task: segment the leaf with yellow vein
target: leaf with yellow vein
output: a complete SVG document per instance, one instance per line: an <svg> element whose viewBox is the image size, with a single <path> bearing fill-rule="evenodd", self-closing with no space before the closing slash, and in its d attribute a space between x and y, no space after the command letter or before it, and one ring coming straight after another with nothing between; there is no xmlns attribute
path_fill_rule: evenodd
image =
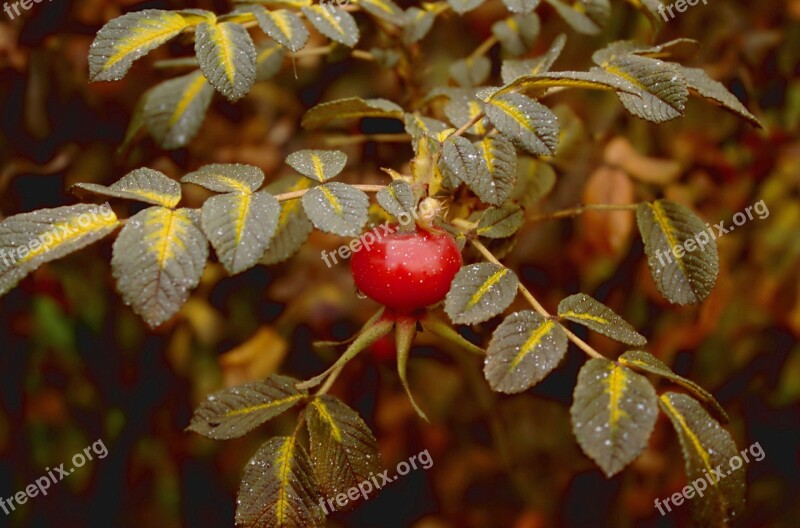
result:
<svg viewBox="0 0 800 528"><path fill-rule="evenodd" d="M549 108L521 94L513 93L507 93L493 97L486 103L485 108L486 115L502 135L516 144L533 154L550 156L554 155L558 145L559 137L558 118Z"/></svg>
<svg viewBox="0 0 800 528"><path fill-rule="evenodd" d="M255 15L260 28L269 36L285 48L293 52L300 51L306 44L309 37L309 33L306 27L298 16L291 11L281 9L273 11L269 11L262 6L248 6Z"/></svg>
<svg viewBox="0 0 800 528"><path fill-rule="evenodd" d="M263 184L265 177L263 171L258 167L242 164L210 164L202 167L198 170L185 175L181 179L181 183L192 183L213 191L222 193L231 192L250 193L255 191Z"/></svg>
<svg viewBox="0 0 800 528"><path fill-rule="evenodd" d="M484 262L465 266L455 275L445 301L445 311L452 321L457 324L476 324L487 320L502 312L509 306L516 296L518 280L513 271L493 263Z"/></svg>
<svg viewBox="0 0 800 528"><path fill-rule="evenodd" d="M286 159L286 163L299 173L316 181L322 183L336 176L344 169L347 159L346 153L336 150L302 150L291 153Z"/></svg>
<svg viewBox="0 0 800 528"><path fill-rule="evenodd" d="M565 298L559 303L558 310L559 317L581 324L599 333L607 336L617 341L634 346L644 346L648 341L641 335L627 322L609 308L586 294L580 293Z"/></svg>
<svg viewBox="0 0 800 528"><path fill-rule="evenodd" d="M302 118L302 126L307 129L316 129L334 120L370 117L377 117L403 119L403 109L395 103L384 99L364 99L357 97L351 97L316 105L308 110Z"/></svg>
<svg viewBox="0 0 800 528"><path fill-rule="evenodd" d="M144 123L152 136L163 149L174 149L186 146L196 135L200 128L212 99L214 90L200 71L163 82L149 91L144 108Z"/></svg>
<svg viewBox="0 0 800 528"><path fill-rule="evenodd" d="M175 207L181 199L181 189L179 183L160 172L149 168L140 168L129 173L110 186L88 183L80 183L73 185L72 190L85 191L102 196L133 200L169 208Z"/></svg>
<svg viewBox="0 0 800 528"><path fill-rule="evenodd" d="M321 33L331 39L344 45L352 48L357 44L360 36L358 28L354 18L348 12L330 5L323 5L315 4L301 9L308 21Z"/></svg>
<svg viewBox="0 0 800 528"><path fill-rule="evenodd" d="M337 182L330 182L312 189L303 195L302 202L304 211L316 228L326 232L343 236L358 236L368 218L369 199L364 192L350 185Z"/></svg>
<svg viewBox="0 0 800 528"><path fill-rule="evenodd" d="M236 101L248 93L255 81L256 73L256 48L246 29L242 25L230 22L217 23L203 22L197 26L196 33L195 51L201 70L212 86L230 101Z"/></svg>
<svg viewBox="0 0 800 528"><path fill-rule="evenodd" d="M313 225L306 216L300 201L295 199L281 202L281 210L277 230L268 248L260 262L265 265L269 265L284 261L296 253L306 240L313 229ZM293 176L279 180L268 186L266 190L275 194L309 189L313 184L310 179L298 176Z"/></svg>

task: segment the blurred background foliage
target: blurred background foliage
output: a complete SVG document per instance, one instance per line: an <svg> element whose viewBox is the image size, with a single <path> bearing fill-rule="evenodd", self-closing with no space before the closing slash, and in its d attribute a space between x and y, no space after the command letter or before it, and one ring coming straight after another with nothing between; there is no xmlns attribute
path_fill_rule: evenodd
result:
<svg viewBox="0 0 800 528"><path fill-rule="evenodd" d="M741 449L759 441L767 458L747 465L748 501L743 526L800 527L800 208L800 0L710 0L668 22L657 41L690 36L702 44L695 62L729 87L767 126L760 132L707 103L691 101L686 117L657 127L628 115L613 95L573 90L547 98L558 111L563 129L554 191L537 205L539 214L583 203L624 203L664 196L688 204L712 225L763 198L771 216L751 221L719 241L722 271L713 295L700 307L669 306L653 288L631 213L591 213L576 219L528 223L506 261L549 308L568 294L583 291L613 307L650 339L649 351L713 392L731 415L730 429ZM36 271L0 301L0 496L9 497L96 440L103 439L110 455L91 463L8 517L0 513L0 526L125 527L232 526L235 496L243 467L265 438L294 428L291 414L240 440L216 443L183 432L194 407L212 391L279 372L306 378L328 366L338 351L312 347L313 340L346 339L375 307L356 297L346 263L327 269L318 255L339 246L340 239L315 232L299 254L285 264L256 268L231 278L214 262L178 318L152 332L118 299L109 270L109 240ZM439 18L408 71L399 76L372 62L345 58L340 54L302 58L256 89L236 106L216 97L198 137L185 149L165 153L147 138L120 149L132 111L143 91L166 77L152 62L186 52L191 43L180 40L142 60L122 82L87 84L87 50L97 30L108 20L132 9L201 7L223 13L230 7L223 1L60 0L36 4L18 20L0 22L0 217L75 202L66 189L75 182L110 183L139 165L156 168L175 177L210 162L241 162L263 167L270 182L289 172L281 161L291 150L347 143L349 181L384 183L381 166L403 170L413 153L406 143L353 142L358 133L403 132L394 122L368 120L341 131L307 133L299 129L299 115L316 102L353 95L401 100L446 83L449 63L466 56L490 35L491 24L507 12L500 2L490 1L471 14ZM433 424L417 420L382 347L348 367L332 391L360 411L378 437L386 468L428 448L435 466L398 480L375 498L329 517L329 526L443 528L685 526L689 521L687 505L661 518L652 503L682 488L685 474L678 444L666 419L660 418L648 449L631 467L609 481L579 449L570 430L568 408L582 355L574 349L553 376L523 396L505 397L489 392L478 361L451 353L423 335L413 352L410 379ZM624 2L613 2L613 20L600 37L572 33L548 6L539 8L543 31L533 54L542 53L557 34L566 32L570 40L555 69L586 69L592 50L617 39L651 40L647 19ZM613 358L623 350L601 336L580 334L603 353ZM493 319L465 335L484 346L498 321ZM187 203L196 207L204 195L186 186Z"/></svg>

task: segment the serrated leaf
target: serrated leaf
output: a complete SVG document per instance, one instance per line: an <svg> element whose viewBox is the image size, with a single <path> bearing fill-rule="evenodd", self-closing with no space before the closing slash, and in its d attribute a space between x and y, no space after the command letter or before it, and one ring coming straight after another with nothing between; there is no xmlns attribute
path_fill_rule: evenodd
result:
<svg viewBox="0 0 800 528"><path fill-rule="evenodd" d="M196 135L200 128L212 99L214 91L200 70L186 75L163 82L155 87L149 92L144 109L144 120L149 132L163 149L174 149L186 146Z"/></svg>
<svg viewBox="0 0 800 528"><path fill-rule="evenodd" d="M322 183L338 175L345 167L347 160L347 155L343 152L336 150L303 150L291 153L286 159L287 164L299 173L316 181Z"/></svg>
<svg viewBox="0 0 800 528"><path fill-rule="evenodd" d="M487 80L491 72L491 61L484 56L473 57L454 61L449 68L450 77L456 81L461 87L472 87L479 86Z"/></svg>
<svg viewBox="0 0 800 528"><path fill-rule="evenodd" d="M644 346L648 341L628 323L609 308L586 294L580 293L564 298L558 305L558 315L563 318L583 325L595 331L619 342L635 346Z"/></svg>
<svg viewBox="0 0 800 528"><path fill-rule="evenodd" d="M721 83L713 79L703 70L699 68L690 68L679 66L681 72L690 90L703 97L711 100L723 108L746 120L754 126L758 128L764 128L759 120L744 107L744 105Z"/></svg>
<svg viewBox="0 0 800 528"><path fill-rule="evenodd" d="M573 397L574 401L570 411L574 433L583 451L596 462L608 477L615 475L636 458L647 445L658 415L657 397L654 389L646 378L605 358L595 358L588 361L580 370Z"/></svg>
<svg viewBox="0 0 800 528"><path fill-rule="evenodd" d="M560 0L544 0L555 9L558 13L576 32L589 35L595 35L601 32L602 28L606 25L610 17L610 4L608 0L572 0L570 4Z"/></svg>
<svg viewBox="0 0 800 528"><path fill-rule="evenodd" d="M533 154L550 156L554 155L558 145L558 139L559 129L557 116L547 107L521 94L509 93L496 96L485 104L485 111L488 118L503 136Z"/></svg>
<svg viewBox="0 0 800 528"><path fill-rule="evenodd" d="M517 275L509 269L492 263L484 262L463 267L455 276L445 300L445 311L452 321L457 324L476 324L487 320L499 314L509 306L516 296L518 284Z"/></svg>
<svg viewBox="0 0 800 528"><path fill-rule="evenodd" d="M639 91L628 82L619 77L605 72L597 68L593 68L590 72L550 72L518 77L509 84L501 88L494 93L493 97L512 91L525 92L534 97L539 97L547 88L560 87L607 90L614 90L621 94L629 95L638 97Z"/></svg>
<svg viewBox="0 0 800 528"><path fill-rule="evenodd" d="M351 97L317 105L306 112L302 119L302 126L307 129L313 129L318 128L334 120L341 119L372 117L382 117L402 119L404 114L402 108L393 102L383 99L364 99L357 97Z"/></svg>
<svg viewBox="0 0 800 528"><path fill-rule="evenodd" d="M182 16L174 12L152 9L126 14L112 20L101 28L89 50L90 81L113 81L121 79L129 70L133 62L176 36L191 25Z"/></svg>
<svg viewBox="0 0 800 528"><path fill-rule="evenodd" d="M300 18L294 12L287 10L281 10L269 11L260 6L254 6L253 11L260 28L283 47L295 52L303 48L306 44L310 35L307 29Z"/></svg>
<svg viewBox="0 0 800 528"><path fill-rule="evenodd" d="M354 18L347 12L331 5L325 6L316 4L307 7L303 7L302 11L306 18L318 31L332 40L352 48L357 44L360 36L359 31Z"/></svg>
<svg viewBox="0 0 800 528"><path fill-rule="evenodd" d="M285 53L282 47L274 43L269 42L261 44L257 47L256 66L256 82L268 80L278 73L282 66Z"/></svg>
<svg viewBox="0 0 800 528"><path fill-rule="evenodd" d="M324 395L313 399L307 408L307 423L312 456L314 460L314 468L324 495L328 497L333 497L366 480L370 475L379 473L380 463L377 443L371 431L357 413L333 396Z"/></svg>
<svg viewBox="0 0 800 528"><path fill-rule="evenodd" d="M299 381L289 377L278 375L272 375L265 380L252 382L217 392L209 396L194 412L191 423L186 429L212 439L223 440L241 437L276 416L299 404L307 395L295 388L295 384Z"/></svg>
<svg viewBox="0 0 800 528"><path fill-rule="evenodd" d="M77 204L70 206L40 210L16 215L6 218L0 222L0 297L6 293L19 283L23 278L43 264L63 257L103 238L112 232L119 224L116 216L108 205Z"/></svg>
<svg viewBox="0 0 800 528"><path fill-rule="evenodd" d="M693 395L705 402L710 409L726 424L729 420L728 415L713 395L694 382L676 374L666 365L650 353L642 351L627 351L618 358L619 363L639 371L650 373L663 377L677 384L693 393Z"/></svg>
<svg viewBox="0 0 800 528"><path fill-rule="evenodd" d="M521 206L527 209L534 206L554 188L556 180L556 173L552 166L547 163L528 157L519 157L517 165L517 177L515 189L512 193L512 198L516 200Z"/></svg>
<svg viewBox="0 0 800 528"><path fill-rule="evenodd" d="M495 239L506 238L512 236L521 228L524 223L524 214L521 208L512 204L506 204L500 207L494 207L490 208L483 214L476 230L477 234L483 237Z"/></svg>
<svg viewBox="0 0 800 528"><path fill-rule="evenodd" d="M376 196L379 205L391 215L397 217L404 213L410 216L414 214L416 207L416 199L413 191L411 187L407 182L400 180L395 180L388 186L378 192Z"/></svg>
<svg viewBox="0 0 800 528"><path fill-rule="evenodd" d="M516 150L510 142L499 136L487 136L474 143L477 150L488 170L491 180L487 187L476 186L476 193L483 201L496 205L504 203L510 196L513 191L516 182L517 160Z"/></svg>
<svg viewBox="0 0 800 528"><path fill-rule="evenodd" d="M295 436L270 438L258 451L245 468L237 500L236 525L248 528L293 528L297 527L320 528L325 527L325 515L319 503L321 497L317 490L319 485L314 475L310 458Z"/></svg>
<svg viewBox="0 0 800 528"><path fill-rule="evenodd" d="M682 305L699 303L709 295L715 283L719 270L719 260L715 238L709 231L704 222L685 206L669 200L658 200L651 203L640 203L636 213L638 227L644 242L649 267L659 292L671 302ZM705 242L702 246L698 245L701 239ZM694 251L687 251L691 247L695 247Z"/></svg>
<svg viewBox="0 0 800 528"><path fill-rule="evenodd" d="M504 3L511 12L516 13L523 14L530 13L538 7L540 0L503 0Z"/></svg>
<svg viewBox="0 0 800 528"><path fill-rule="evenodd" d="M202 206L202 223L203 229L226 270L232 275L239 273L257 264L267 249L273 236L276 232L281 210L279 203L271 194L264 192L247 193L233 192L228 194L211 197Z"/></svg>
<svg viewBox="0 0 800 528"><path fill-rule="evenodd" d="M626 91L618 91L618 97L627 110L638 117L656 123L664 122L683 115L688 97L688 88L678 66L660 60L632 54L619 54L607 48L594 53L593 59L602 69L630 84Z"/></svg>
<svg viewBox="0 0 800 528"><path fill-rule="evenodd" d="M248 93L255 81L256 73L256 50L253 41L245 28L240 24L229 22L216 23L204 22L197 25L196 34L195 51L201 70L212 86L230 101L236 101Z"/></svg>
<svg viewBox="0 0 800 528"><path fill-rule="evenodd" d="M506 180L498 179L499 184L495 182L486 162L477 148L468 140L461 136L452 136L443 143L442 156L440 162L446 170L459 180L464 182L480 199L486 203L497 205L501 204L503 195L507 196L512 188Z"/></svg>
<svg viewBox="0 0 800 528"><path fill-rule="evenodd" d="M504 84L508 85L519 77L525 76L536 75L548 72L563 50L566 43L566 36L561 34L554 40L549 49L545 54L535 58L523 60L516 60L510 59L502 62L501 71L501 76Z"/></svg>
<svg viewBox="0 0 800 528"><path fill-rule="evenodd" d="M379 18L381 18L393 24L399 25L403 25L404 21L403 18L404 12L391 0L358 0L357 5L369 13Z"/></svg>
<svg viewBox="0 0 800 528"><path fill-rule="evenodd" d="M113 245L112 271L124 301L152 327L158 326L176 314L188 298L190 291L198 284L208 256L207 240L199 226L200 221L198 211L191 209L174 210L161 207L150 207L130 217Z"/></svg>
<svg viewBox="0 0 800 528"><path fill-rule="evenodd" d="M516 56L525 54L535 43L538 37L541 25L539 17L534 13L529 13L524 15L517 15L495 22L491 28L493 35L497 38L504 50L511 54Z"/></svg>
<svg viewBox="0 0 800 528"><path fill-rule="evenodd" d="M702 407L699 403L687 395L669 392L660 396L659 404L664 412L670 419L678 435L684 456L685 462L687 483L711 479L716 485L708 485L702 496L695 496L691 502L694 520L698 526L733 526L743 511L745 498L745 471L731 469L731 459L740 455L729 433L718 424Z"/></svg>
<svg viewBox="0 0 800 528"><path fill-rule="evenodd" d="M624 43L630 45L628 52L653 58L668 58L674 60L688 60L693 58L697 53L700 47L699 42L693 39L685 38L678 38L661 44L650 46L637 42L630 42ZM617 43L613 43L608 46L612 47Z"/></svg>
<svg viewBox="0 0 800 528"><path fill-rule="evenodd" d="M405 11L404 20L404 27L403 40L405 44L412 44L421 40L426 36L434 24L436 16L434 12L417 8L418 7L410 7Z"/></svg>
<svg viewBox="0 0 800 528"><path fill-rule="evenodd" d="M176 206L181 198L181 191L179 183L160 172L149 168L140 168L129 173L110 186L87 183L80 183L73 185L72 189L78 189L102 196L134 200L155 205L159 205L169 208Z"/></svg>
<svg viewBox="0 0 800 528"><path fill-rule="evenodd" d="M477 8L485 2L485 0L447 0L447 2L452 8L458 14L462 15Z"/></svg>
<svg viewBox="0 0 800 528"><path fill-rule="evenodd" d="M283 261L294 255L305 242L313 229L313 226L304 213L300 198L281 202L281 211L276 232L267 250L261 259L261 263L267 265L275 264ZM312 186L312 182L307 178L298 176L291 178L286 178L267 187L267 191L276 193L283 192L293 192L307 189Z"/></svg>
<svg viewBox="0 0 800 528"><path fill-rule="evenodd" d="M415 154L419 154L419 142L424 140L431 141L440 133L448 128L447 124L441 121L414 113L407 113L404 118L405 130L412 138L412 144Z"/></svg>
<svg viewBox="0 0 800 528"><path fill-rule="evenodd" d="M567 350L567 336L557 322L547 319L532 311L521 311L510 315L497 327L488 346L484 369L485 377L494 391L510 394L523 392L541 381L560 363Z"/></svg>
<svg viewBox="0 0 800 528"><path fill-rule="evenodd" d="M181 183L192 183L215 192L224 193L234 192L249 193L256 191L264 182L264 173L259 167L241 164L211 164L206 165L195 171L185 175L181 179Z"/></svg>
<svg viewBox="0 0 800 528"><path fill-rule="evenodd" d="M483 102L477 99L473 90L465 89L457 89L449 92L449 99L444 108L445 114L452 124L459 128L474 119L483 112ZM485 123L486 119L481 119L467 130L467 134L483 135L488 131Z"/></svg>
<svg viewBox="0 0 800 528"><path fill-rule="evenodd" d="M317 229L342 236L357 236L365 224L368 218L369 199L365 193L350 185L337 182L331 182L313 188L303 195L302 202L305 213Z"/></svg>

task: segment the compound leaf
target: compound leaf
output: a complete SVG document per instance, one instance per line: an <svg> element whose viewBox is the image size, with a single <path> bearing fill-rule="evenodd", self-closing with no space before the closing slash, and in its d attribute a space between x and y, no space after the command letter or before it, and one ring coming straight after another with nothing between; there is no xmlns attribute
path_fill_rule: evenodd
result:
<svg viewBox="0 0 800 528"><path fill-rule="evenodd" d="M571 416L574 433L583 451L596 462L608 477L615 475L636 458L646 446L655 424L658 412L657 396L653 387L646 378L624 367L604 358L595 358L588 361L580 370L571 409Z"/></svg>
<svg viewBox="0 0 800 528"><path fill-rule="evenodd" d="M200 220L197 210L189 209L174 210L162 207L150 207L130 217L113 245L112 271L124 301L152 327L159 326L179 311L192 289L198 284L208 256L207 240L199 226Z"/></svg>
<svg viewBox="0 0 800 528"><path fill-rule="evenodd" d="M487 320L504 311L513 301L516 296L518 281L516 274L509 269L493 263L484 262L465 266L455 276L445 300L445 311L452 321L457 324L476 324Z"/></svg>
<svg viewBox="0 0 800 528"><path fill-rule="evenodd" d="M43 264L65 256L103 238L112 232L119 224L116 216L108 205L77 204L70 206L40 210L16 215L6 218L0 222L0 297L8 292L26 276Z"/></svg>
<svg viewBox="0 0 800 528"><path fill-rule="evenodd" d="M181 191L179 183L160 172L149 168L139 168L124 176L110 186L88 183L76 183L72 188L90 192L102 196L134 200L155 205L159 205L169 208L175 207L181 199Z"/></svg>
<svg viewBox="0 0 800 528"><path fill-rule="evenodd" d="M343 236L357 236L365 224L368 218L369 199L365 193L350 185L337 182L331 182L313 188L303 195L302 204L306 214L313 224L322 231Z"/></svg>
<svg viewBox="0 0 800 528"><path fill-rule="evenodd" d="M658 289L670 302L682 305L699 303L709 295L715 283L719 270L719 259L715 240L702 220L686 207L670 200L656 200L656 202L639 204L636 214L638 227L644 242L649 268Z"/></svg>
<svg viewBox="0 0 800 528"><path fill-rule="evenodd" d="M307 395L294 387L298 380L280 375L272 375L265 380L251 382L235 387L222 390L211 395L196 409L187 430L195 432L211 439L222 440L241 437L267 421L302 402Z"/></svg>
<svg viewBox="0 0 800 528"><path fill-rule="evenodd" d="M503 136L533 154L550 156L554 155L558 145L558 139L559 129L557 116L547 107L521 94L513 93L507 93L492 98L485 104L485 111L488 118Z"/></svg>
<svg viewBox="0 0 800 528"><path fill-rule="evenodd" d="M152 89L148 94L144 108L144 121L149 132L163 149L174 149L184 147L195 137L200 128L212 99L214 91L200 70L186 75L163 82Z"/></svg>
<svg viewBox="0 0 800 528"><path fill-rule="evenodd" d="M215 23L203 22L198 25L196 32L195 52L202 72L213 87L231 101L236 101L248 93L255 81L256 75L256 48L246 29L240 24L229 22Z"/></svg>
<svg viewBox="0 0 800 528"><path fill-rule="evenodd" d="M641 335L628 323L609 308L586 294L580 293L564 298L558 305L558 315L563 318L583 325L599 333L607 336L617 341L634 346L644 346L648 341Z"/></svg>
<svg viewBox="0 0 800 528"><path fill-rule="evenodd" d="M484 370L485 377L494 391L510 394L519 393L535 385L547 376L561 361L567 351L567 336L558 323L532 311L521 311L510 315L497 327L488 346Z"/></svg>
<svg viewBox="0 0 800 528"><path fill-rule="evenodd" d="M339 151L315 150L302 150L290 154L286 159L286 163L299 173L316 181L322 183L336 176L344 169L347 159L346 153Z"/></svg>

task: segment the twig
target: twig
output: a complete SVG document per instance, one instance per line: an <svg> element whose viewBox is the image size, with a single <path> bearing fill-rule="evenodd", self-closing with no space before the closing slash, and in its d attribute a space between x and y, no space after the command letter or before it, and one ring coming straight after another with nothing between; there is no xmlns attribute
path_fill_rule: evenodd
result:
<svg viewBox="0 0 800 528"><path fill-rule="evenodd" d="M276 195L275 194L276 201L285 201L302 197L306 193L312 189L302 189L304 190L293 191ZM354 187L365 192L377 192L385 188L385 185L372 185L359 184L351 186Z"/></svg>
<svg viewBox="0 0 800 528"><path fill-rule="evenodd" d="M340 146L374 141L375 142L400 142L404 143L410 141L411 137L408 133L400 133L392 134L388 133L386 134L362 134L350 136L344 136L326 137L324 140L327 145L332 146Z"/></svg>
<svg viewBox="0 0 800 528"><path fill-rule="evenodd" d="M637 204L587 204L578 206L573 208L561 210L551 213L539 215L526 219L530 222L538 222L546 220L550 220L575 217L588 211L614 211L637 210Z"/></svg>
<svg viewBox="0 0 800 528"><path fill-rule="evenodd" d="M460 136L464 134L467 130L477 123L485 116L484 112L480 112L480 113L471 119L461 127L454 132L448 136L448 140L451 137Z"/></svg>

